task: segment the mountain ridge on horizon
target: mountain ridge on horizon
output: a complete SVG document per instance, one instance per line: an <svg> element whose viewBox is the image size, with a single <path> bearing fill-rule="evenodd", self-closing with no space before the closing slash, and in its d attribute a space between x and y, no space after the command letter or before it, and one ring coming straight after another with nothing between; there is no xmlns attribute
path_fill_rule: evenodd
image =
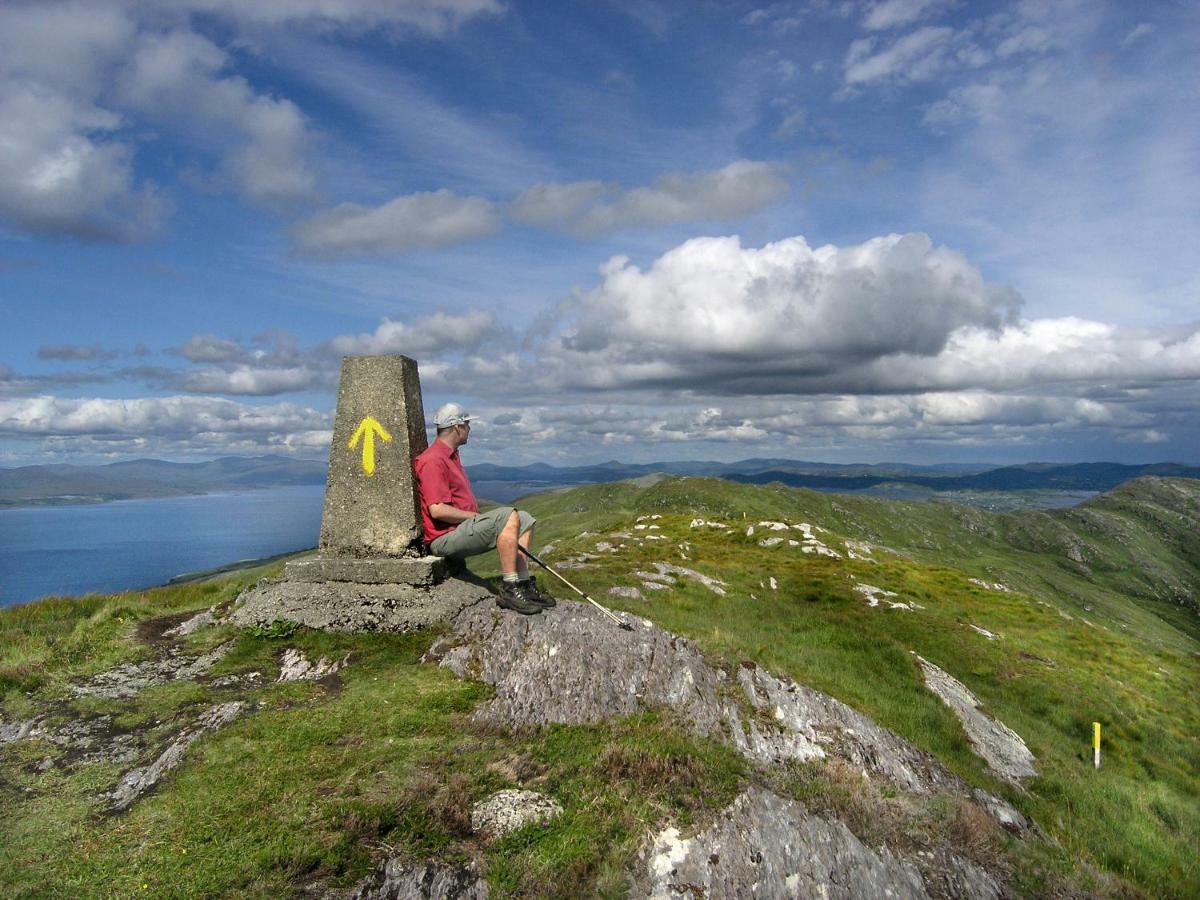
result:
<svg viewBox="0 0 1200 900"><path fill-rule="evenodd" d="M1103 491L1142 475L1200 478L1200 466L1174 462L1160 462L1135 465L1108 462L1060 463L1033 462L1002 466L966 463L828 463L773 457L754 457L732 462L705 460L674 460L646 463L622 463L618 460L577 466L557 466L543 462L514 466L483 462L466 466L471 478L478 483L505 482L529 487L527 493L573 485L611 481L658 473L720 477L739 482L761 484L776 482L796 487L848 492L870 490L890 485L925 492ZM0 468L0 507L32 505L64 505L199 494L230 490L249 490L325 483L328 463L324 460L288 457L278 454L249 457L227 456L201 462L178 462L147 458L96 465L52 464Z"/></svg>

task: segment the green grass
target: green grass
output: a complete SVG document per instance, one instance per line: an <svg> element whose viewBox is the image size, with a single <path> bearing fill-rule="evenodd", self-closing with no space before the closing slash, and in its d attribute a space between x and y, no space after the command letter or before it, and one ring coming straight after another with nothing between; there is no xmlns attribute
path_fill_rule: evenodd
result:
<svg viewBox="0 0 1200 900"><path fill-rule="evenodd" d="M120 777L121 767L107 763L39 769L42 759L62 759L61 751L44 741L26 740L0 749L0 891L6 897L281 896L306 883L351 885L367 874L387 847L416 858L485 859L495 896L573 896L597 890L620 896L629 858L649 827L667 816L690 822L698 811L729 803L746 773L745 763L726 746L688 739L656 713L605 725L513 734L472 727L466 717L488 690L418 661L436 635L338 635L291 628L235 630L221 627L198 632L183 643L193 655L233 638L235 647L210 673L214 676L259 671L263 686L237 692L251 707L231 725L197 743L167 781L120 817L106 813L102 796ZM204 707L233 697L232 691L186 681L147 688L133 699L72 698L65 685L112 663L140 659L151 652L136 636L146 617L226 600L263 573L252 572L211 583L108 598L92 597L77 606L57 601L0 612L0 628L23 639L3 645L10 685L4 700L4 718L11 720L53 707L50 722L109 714L118 729L142 728L161 748ZM490 846L469 834L470 803L518 782L550 792L566 812L546 828L533 826ZM275 684L278 654L284 646L301 648L309 657L351 658L337 687L308 683ZM60 660L54 652L65 644L89 649ZM35 678L24 667L31 654L41 661Z"/></svg>
<svg viewBox="0 0 1200 900"><path fill-rule="evenodd" d="M778 488L743 488L708 479L671 479L644 491L630 486L601 498L611 530L629 530L635 514L660 513L659 527L672 541L634 546L571 573L572 580L595 596L697 640L705 650L730 658L748 657L841 699L934 754L969 781L1005 796L1051 831L1084 866L1093 865L1157 896L1189 896L1200 875L1193 844L1200 831L1200 713L1194 699L1200 678L1194 614L1183 607L1116 590L1111 576L1164 545L1131 528L1141 547L1093 540L1093 560L1086 575L1072 573L1060 554L1017 549L1003 539L1017 514L999 516L937 503L901 504ZM1021 734L1038 758L1041 775L1024 795L993 779L972 751L954 716L926 690L910 650L922 655L966 683L988 710ZM840 550L840 537L867 540L897 549L902 555L875 552L876 563L803 556L793 548L757 546L763 529L746 538L743 527L767 519L811 523L832 529L825 542ZM605 596L608 585L637 585L632 572L664 558L728 582L728 595L719 597L691 581L670 592L647 592L644 603ZM572 496L539 495L522 503L552 527L544 537L558 541L553 560L591 549L598 538L573 539L561 526L557 504L590 505ZM926 607L913 612L869 607L852 589L851 575ZM725 535L688 527L692 516L724 517L738 529ZM1091 767L1091 722L1103 722L1106 754L1099 773ZM968 583L968 576L1006 583L1019 591L1001 594ZM970 628L971 623L1003 636L991 642ZM759 586L772 575L779 591ZM678 558L682 541L690 562Z"/></svg>
<svg viewBox="0 0 1200 900"><path fill-rule="evenodd" d="M147 689L131 700L74 697L68 683L157 652L144 638L145 620L221 604L279 565L153 591L49 600L0 611L0 717L13 722L48 710L55 720L108 715L117 729L145 729L160 748L207 706L237 697L249 705L239 720L193 745L180 769L122 816L107 815L101 797L123 772L114 764L40 766L48 758L66 762L60 749L32 739L0 747L0 888L5 897L281 896L309 884L350 886L387 853L481 864L495 896L623 896L632 856L648 834L671 820L685 829L726 804L751 780L760 780L846 822L867 842L911 849L946 841L1011 876L1024 896L1081 888L1109 896L1187 897L1200 877L1193 846L1200 831L1200 716L1194 698L1200 675L1195 611L1171 599L1172 585L1189 585L1200 548L1159 486L1097 498L1086 510L995 515L942 503L906 504L701 479L668 479L652 486L598 485L521 500L539 519L538 548L553 541L552 564L607 540L627 546L567 576L596 597L696 640L713 661L731 669L744 658L828 692L932 753L969 782L1006 797L1050 832L1055 842L1017 842L948 797L909 799L833 764L755 773L725 745L686 737L664 710L591 727L554 727L511 733L470 725L468 714L490 691L418 660L435 635L335 635L294 628L204 629L181 643L193 655L235 641L211 676L260 671L261 682L232 689L180 682ZM972 751L955 717L924 687L913 651L946 669L1028 742L1041 773L1023 793L994 779ZM490 843L469 832L469 804L501 788L520 785L549 793L565 807L563 817ZM826 559L783 546L763 548L744 529L765 519L818 524L831 548L850 538L887 546L868 560ZM614 599L607 589L640 584L633 572L671 561L726 581L725 597L687 579L642 601ZM278 652L289 646L351 662L334 683L275 684ZM923 610L869 608L853 579L886 589ZM642 543L605 537L652 513L664 541ZM1091 766L1091 721L1104 724L1104 768ZM725 519L736 528L725 534L689 526L693 516ZM1011 594L980 589L968 577L1006 583ZM1086 547L1083 566L1063 554L1072 540ZM477 572L494 574L494 554L471 564ZM1002 636L989 642L971 624ZM570 591L542 578L562 598Z"/></svg>

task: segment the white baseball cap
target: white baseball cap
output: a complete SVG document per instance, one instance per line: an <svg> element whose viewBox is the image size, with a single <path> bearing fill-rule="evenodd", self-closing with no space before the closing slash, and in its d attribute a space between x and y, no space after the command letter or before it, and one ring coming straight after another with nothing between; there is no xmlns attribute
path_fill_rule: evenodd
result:
<svg viewBox="0 0 1200 900"><path fill-rule="evenodd" d="M469 422L472 418L460 404L451 402L443 405L436 412L434 418L434 426L439 429L451 427Z"/></svg>

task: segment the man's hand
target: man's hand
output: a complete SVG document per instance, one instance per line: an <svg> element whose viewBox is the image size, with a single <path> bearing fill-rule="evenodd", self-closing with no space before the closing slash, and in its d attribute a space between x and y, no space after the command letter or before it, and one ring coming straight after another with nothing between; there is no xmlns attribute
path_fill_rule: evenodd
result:
<svg viewBox="0 0 1200 900"><path fill-rule="evenodd" d="M479 514L477 513L458 509L449 504L443 503L430 504L429 511L431 517L443 523L456 525Z"/></svg>

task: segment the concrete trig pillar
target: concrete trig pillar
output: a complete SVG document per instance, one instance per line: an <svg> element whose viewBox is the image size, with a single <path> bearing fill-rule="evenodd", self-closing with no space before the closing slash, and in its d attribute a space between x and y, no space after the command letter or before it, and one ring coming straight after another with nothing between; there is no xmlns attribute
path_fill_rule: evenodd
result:
<svg viewBox="0 0 1200 900"><path fill-rule="evenodd" d="M417 556L422 529L412 465L416 456L428 447L417 363L406 356L365 356L343 358L335 417L319 545L321 552L353 556Z"/></svg>
<svg viewBox="0 0 1200 900"><path fill-rule="evenodd" d="M367 356L343 358L332 441L318 554L286 563L283 581L262 584L244 593L231 619L237 624L267 624L281 618L317 628L344 631L405 631L450 618L465 606L491 594L485 584L467 577L449 579L442 559L422 555L419 503L412 464L427 442L417 363L405 356Z"/></svg>

